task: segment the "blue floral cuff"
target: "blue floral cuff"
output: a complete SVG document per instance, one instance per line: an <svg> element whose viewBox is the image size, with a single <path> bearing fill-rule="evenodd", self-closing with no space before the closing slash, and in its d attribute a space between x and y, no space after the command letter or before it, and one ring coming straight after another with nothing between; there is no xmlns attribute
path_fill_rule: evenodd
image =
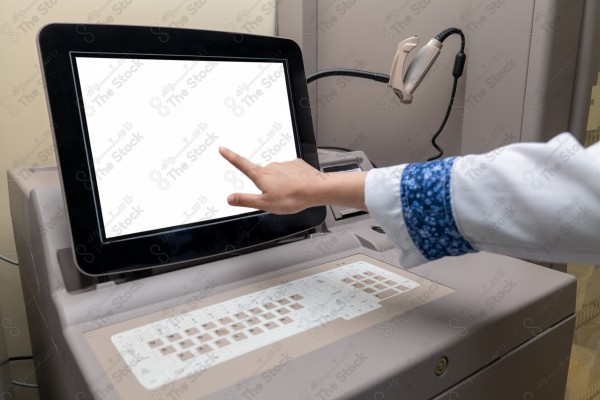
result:
<svg viewBox="0 0 600 400"><path fill-rule="evenodd" d="M407 165L403 172L400 184L402 211L407 229L415 245L427 260L433 260L449 255L456 256L475 251L468 241L460 233L455 222L451 206L450 189L450 180L452 165L457 158L453 157L425 163L415 163Z"/></svg>

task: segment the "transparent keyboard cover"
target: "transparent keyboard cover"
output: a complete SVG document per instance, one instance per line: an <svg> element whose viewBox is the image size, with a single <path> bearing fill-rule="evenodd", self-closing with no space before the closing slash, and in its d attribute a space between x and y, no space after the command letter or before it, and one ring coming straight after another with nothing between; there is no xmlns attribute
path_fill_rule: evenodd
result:
<svg viewBox="0 0 600 400"><path fill-rule="evenodd" d="M235 358L265 346L319 326L335 318L351 319L381 307L381 301L419 287L419 283L364 261L358 261L261 290L172 317L167 318L112 335L111 340L141 385L150 390Z"/></svg>

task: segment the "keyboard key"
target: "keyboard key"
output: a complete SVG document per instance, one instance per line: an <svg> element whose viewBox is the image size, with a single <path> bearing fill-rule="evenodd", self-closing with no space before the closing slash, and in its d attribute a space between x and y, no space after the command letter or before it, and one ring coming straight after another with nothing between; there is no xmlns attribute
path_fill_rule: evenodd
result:
<svg viewBox="0 0 600 400"><path fill-rule="evenodd" d="M245 322L251 326L255 325L261 322L257 317L253 317L249 319Z"/></svg>
<svg viewBox="0 0 600 400"><path fill-rule="evenodd" d="M399 293L395 290L393 289L389 289L374 295L381 300L385 299Z"/></svg>
<svg viewBox="0 0 600 400"><path fill-rule="evenodd" d="M364 285L360 283L354 283L352 286L356 288L360 289L364 287Z"/></svg>
<svg viewBox="0 0 600 400"><path fill-rule="evenodd" d="M371 279L367 279L363 281L364 284L371 285L376 283L377 282Z"/></svg>
<svg viewBox="0 0 600 400"><path fill-rule="evenodd" d="M217 336L221 337L230 334L230 331L225 328L220 328L214 331L214 332Z"/></svg>
<svg viewBox="0 0 600 400"><path fill-rule="evenodd" d="M185 351L187 352L177 354L177 357L182 361L186 361L193 358L194 357L192 353L188 351Z"/></svg>
<svg viewBox="0 0 600 400"><path fill-rule="evenodd" d="M304 298L304 297L299 294L293 294L295 295L292 295L289 297L295 301L298 301Z"/></svg>
<svg viewBox="0 0 600 400"><path fill-rule="evenodd" d="M276 317L273 313L269 312L263 315L264 320L265 319L268 320L272 319Z"/></svg>
<svg viewBox="0 0 600 400"><path fill-rule="evenodd" d="M160 346L164 344L163 343L161 339L154 339L156 340L152 340L147 343L148 344L150 348L155 348Z"/></svg>
<svg viewBox="0 0 600 400"><path fill-rule="evenodd" d="M239 322L231 325L230 326L233 330L238 331L245 328L245 325L243 323Z"/></svg>
<svg viewBox="0 0 600 400"><path fill-rule="evenodd" d="M262 306L268 310L271 310L277 307L275 304L271 303L268 303Z"/></svg>
<svg viewBox="0 0 600 400"><path fill-rule="evenodd" d="M291 312L286 308L284 307L281 308L276 311L279 315L285 315Z"/></svg>
<svg viewBox="0 0 600 400"><path fill-rule="evenodd" d="M224 325L230 324L234 321L230 318L228 317L224 317L217 320Z"/></svg>
<svg viewBox="0 0 600 400"><path fill-rule="evenodd" d="M214 322L209 322L201 325L204 329L209 330L216 328L216 324L212 323Z"/></svg>
<svg viewBox="0 0 600 400"><path fill-rule="evenodd" d="M366 277L360 274L356 274L358 275L353 275L353 279L354 278L358 280L362 280L367 278Z"/></svg>
<svg viewBox="0 0 600 400"><path fill-rule="evenodd" d="M387 288L385 285L381 284L376 284L374 287L379 290L383 290Z"/></svg>
<svg viewBox="0 0 600 400"><path fill-rule="evenodd" d="M373 277L375 280L380 281L384 281L387 279L385 278L384 277L380 275L377 275Z"/></svg>
<svg viewBox="0 0 600 400"><path fill-rule="evenodd" d="M383 283L385 283L390 286L394 286L398 283L392 280L387 280Z"/></svg>
<svg viewBox="0 0 600 400"><path fill-rule="evenodd" d="M291 304L289 307L295 310L299 310L305 307L303 305L298 303L293 303L295 304Z"/></svg>
<svg viewBox="0 0 600 400"><path fill-rule="evenodd" d="M263 330L259 327L253 327L249 329L248 328L248 333L249 332L253 335L257 335L263 332Z"/></svg>
<svg viewBox="0 0 600 400"><path fill-rule="evenodd" d="M409 288L400 284L396 286L396 288L402 291L410 290L409 289Z"/></svg>
<svg viewBox="0 0 600 400"><path fill-rule="evenodd" d="M247 338L247 337L244 333L240 332L241 333L237 333L233 335L232 334L232 338L239 342Z"/></svg>
<svg viewBox="0 0 600 400"><path fill-rule="evenodd" d="M282 317L284 318L280 318L279 321L284 324L288 324L293 322L293 320L291 318L287 317Z"/></svg>
<svg viewBox="0 0 600 400"><path fill-rule="evenodd" d="M364 272L363 273L363 274L368 276L371 277L375 275L376 274L371 271L366 271Z"/></svg>
<svg viewBox="0 0 600 400"><path fill-rule="evenodd" d="M168 346L160 349L160 353L163 355L167 355L175 352L175 348L172 346Z"/></svg>
<svg viewBox="0 0 600 400"><path fill-rule="evenodd" d="M172 342L182 339L181 335L179 333L175 333L166 336L168 340Z"/></svg>
<svg viewBox="0 0 600 400"><path fill-rule="evenodd" d="M376 292L376 290L372 288L368 287L369 288L364 289L364 293L365 292L368 294L372 294Z"/></svg>
<svg viewBox="0 0 600 400"><path fill-rule="evenodd" d="M193 344L192 340L186 339L178 343L181 348L184 349L185 349L189 347L193 346L194 342Z"/></svg>
<svg viewBox="0 0 600 400"><path fill-rule="evenodd" d="M207 341L211 340L214 338L208 333L204 333L202 334L197 336L197 339L202 343L206 342Z"/></svg>
<svg viewBox="0 0 600 400"><path fill-rule="evenodd" d="M346 283L350 284L354 282L354 280L350 278L345 278L341 280L345 283Z"/></svg>
<svg viewBox="0 0 600 400"><path fill-rule="evenodd" d="M213 350L211 346L207 344L203 345L202 345L198 347L197 346L197 351L201 354L205 354Z"/></svg>
<svg viewBox="0 0 600 400"><path fill-rule="evenodd" d="M274 322L275 321L271 321L263 325L264 326L267 328L271 330L277 328L279 325Z"/></svg>
<svg viewBox="0 0 600 400"><path fill-rule="evenodd" d="M184 331L188 336L192 336L198 334L199 332L199 330L197 328L193 327L192 328L186 329Z"/></svg>
<svg viewBox="0 0 600 400"><path fill-rule="evenodd" d="M237 319L243 319L248 318L248 314L247 314L243 312L239 312L234 315Z"/></svg>
<svg viewBox="0 0 600 400"><path fill-rule="evenodd" d="M257 315L262 313L263 311L262 309L258 307L255 307L249 310L252 314Z"/></svg>
<svg viewBox="0 0 600 400"><path fill-rule="evenodd" d="M220 338L222 339L219 339L214 342L218 347L222 348L230 344L230 341L225 338Z"/></svg>

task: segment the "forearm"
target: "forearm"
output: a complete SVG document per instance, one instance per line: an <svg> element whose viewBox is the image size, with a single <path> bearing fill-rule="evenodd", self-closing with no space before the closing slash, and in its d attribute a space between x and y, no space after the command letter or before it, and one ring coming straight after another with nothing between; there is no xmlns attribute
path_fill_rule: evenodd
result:
<svg viewBox="0 0 600 400"><path fill-rule="evenodd" d="M458 160L453 172L453 208L457 223L468 241L478 249L539 261L562 262L600 262L600 158L593 154L594 149L584 149L570 134L562 134L547 143L525 144L515 144L484 155L466 157ZM480 164L486 166L477 168Z"/></svg>
<svg viewBox="0 0 600 400"><path fill-rule="evenodd" d="M310 191L305 195L310 202L310 206L329 205L333 205L359 209L364 211L368 211L365 203L365 180L367 172L338 172L324 173L320 174L320 178L315 183L312 193Z"/></svg>
<svg viewBox="0 0 600 400"><path fill-rule="evenodd" d="M540 261L600 262L600 239L597 234L600 223L600 148L583 149L571 135L563 134L548 143L513 144L486 154L440 160L436 170L427 169L435 163L412 164L372 171L367 177L365 187L367 205L372 216L385 230L400 250L402 266L412 266L447 255L459 255L471 251L482 250Z"/></svg>

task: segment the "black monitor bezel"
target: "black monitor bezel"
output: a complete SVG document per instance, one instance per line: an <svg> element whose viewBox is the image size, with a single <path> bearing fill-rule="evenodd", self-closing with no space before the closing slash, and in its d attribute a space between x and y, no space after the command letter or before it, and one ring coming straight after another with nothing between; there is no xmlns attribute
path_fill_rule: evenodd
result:
<svg viewBox="0 0 600 400"><path fill-rule="evenodd" d="M106 275L188 262L225 254L234 255L243 250L308 230L323 222L325 215L325 207L311 208L295 215L281 216L263 212L254 212L216 223L200 224L153 232L147 232L118 240L104 240L98 218L99 206L94 191L94 170L89 160L85 136L83 102L78 93L72 63L72 53L105 54L143 54L147 56L226 58L283 61L287 68L295 140L299 146L299 156L318 169L317 152L301 52L297 44L291 40L282 38L213 31L136 26L80 24L53 24L43 27L38 36L38 43L61 180L66 206L75 263L82 272L92 275Z"/></svg>

